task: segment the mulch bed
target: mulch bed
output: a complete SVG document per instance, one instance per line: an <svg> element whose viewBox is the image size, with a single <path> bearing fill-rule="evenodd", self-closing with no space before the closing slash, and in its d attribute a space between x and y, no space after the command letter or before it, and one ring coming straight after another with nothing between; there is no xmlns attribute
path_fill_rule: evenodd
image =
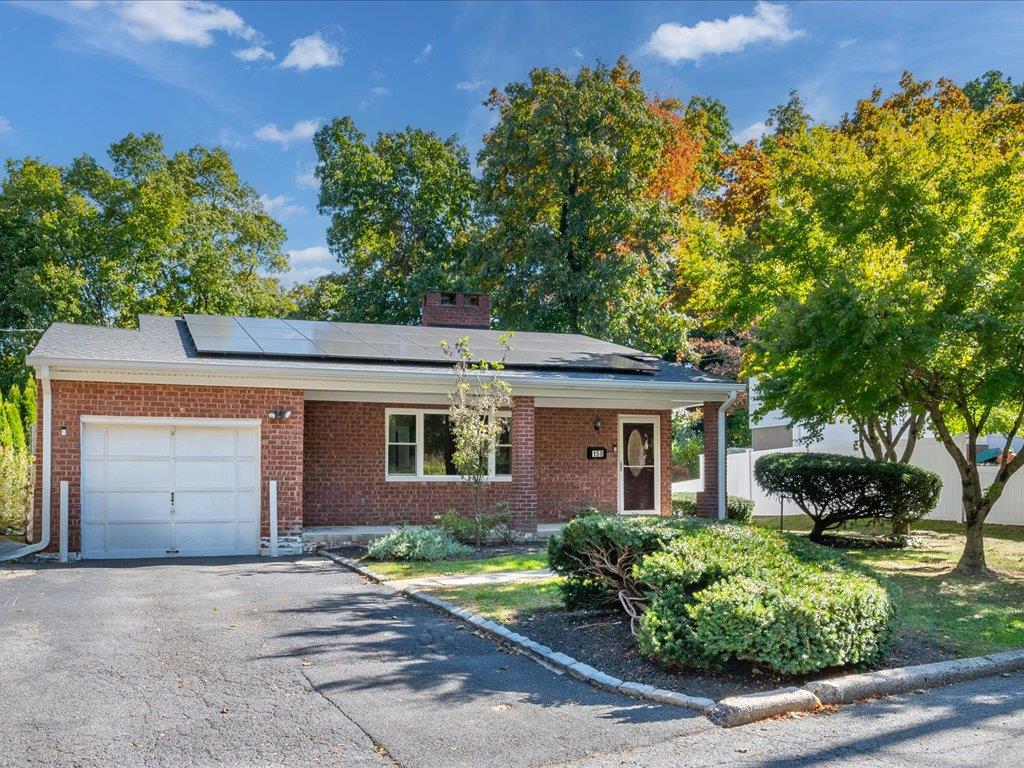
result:
<svg viewBox="0 0 1024 768"><path fill-rule="evenodd" d="M841 673L845 670L820 672L801 679L783 679L740 669L730 673L711 673L698 670L670 668L639 654L635 638L630 634L629 619L617 613L584 611L574 612L555 609L536 612L517 621L511 629L555 650L563 652L606 673L624 680L648 684L693 695L716 699L732 695L767 690ZM917 638L901 637L881 667L893 667L927 663L954 658Z"/></svg>
<svg viewBox="0 0 1024 768"><path fill-rule="evenodd" d="M459 561L488 559L493 557L536 554L546 551L546 544L536 543L517 543L517 544L486 546L476 548L468 555L464 557L458 557ZM342 547L333 548L329 551L351 559L360 560L366 556L366 547L361 545L353 545ZM445 561L438 561L438 566L443 565ZM372 568L372 562L366 563Z"/></svg>

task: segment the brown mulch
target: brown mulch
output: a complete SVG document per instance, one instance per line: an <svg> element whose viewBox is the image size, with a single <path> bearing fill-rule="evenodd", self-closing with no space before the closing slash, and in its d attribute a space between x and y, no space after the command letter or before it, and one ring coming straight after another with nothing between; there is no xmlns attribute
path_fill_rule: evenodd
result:
<svg viewBox="0 0 1024 768"><path fill-rule="evenodd" d="M808 680L844 673L849 670L824 671L802 678L781 678L738 667L728 673L714 673L698 670L667 667L640 654L635 639L630 632L628 619L619 613L582 611L572 612L555 609L536 612L519 620L509 628L541 644L569 655L615 677L693 695L716 699L727 696L773 689L784 685L799 684ZM901 637L880 667L893 667L927 663L953 658L918 638Z"/></svg>
<svg viewBox="0 0 1024 768"><path fill-rule="evenodd" d="M535 554L546 551L546 543L520 543L505 545L491 545L474 548L470 554L464 557L460 557L459 560L477 560L503 556ZM331 548L330 551L345 557L358 560L366 556L366 547L361 545L350 546Z"/></svg>

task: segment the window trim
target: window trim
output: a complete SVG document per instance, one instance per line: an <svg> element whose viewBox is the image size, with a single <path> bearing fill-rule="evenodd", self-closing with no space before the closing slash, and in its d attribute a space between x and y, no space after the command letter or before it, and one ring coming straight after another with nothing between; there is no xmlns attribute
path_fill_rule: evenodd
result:
<svg viewBox="0 0 1024 768"><path fill-rule="evenodd" d="M424 446L424 414L439 414L448 415L449 411L445 408L424 408L390 407L385 409L384 418L384 476L386 482L466 482L462 475L424 475L423 470ZM389 440L390 419L391 415L416 415L415 463L416 467L416 474L391 474L388 465L389 446L392 444ZM491 450L488 459L488 475L484 482L511 482L512 475L495 475L496 450ZM511 419L512 413L501 410L498 417Z"/></svg>

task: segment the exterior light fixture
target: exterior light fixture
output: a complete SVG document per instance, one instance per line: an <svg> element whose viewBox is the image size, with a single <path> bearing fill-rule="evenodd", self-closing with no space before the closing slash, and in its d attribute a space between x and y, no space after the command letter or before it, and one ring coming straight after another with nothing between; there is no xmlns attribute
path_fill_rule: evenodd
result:
<svg viewBox="0 0 1024 768"><path fill-rule="evenodd" d="M278 408L270 410L267 415L268 419L275 421L282 420L286 420L290 418L292 414L291 409Z"/></svg>
<svg viewBox="0 0 1024 768"><path fill-rule="evenodd" d="M60 429L60 436L62 437L66 437L68 433L68 430L66 426L61 426Z"/></svg>
<svg viewBox="0 0 1024 768"><path fill-rule="evenodd" d="M593 422L593 427L595 432L600 432L602 424L601 420L599 416L596 416Z"/></svg>

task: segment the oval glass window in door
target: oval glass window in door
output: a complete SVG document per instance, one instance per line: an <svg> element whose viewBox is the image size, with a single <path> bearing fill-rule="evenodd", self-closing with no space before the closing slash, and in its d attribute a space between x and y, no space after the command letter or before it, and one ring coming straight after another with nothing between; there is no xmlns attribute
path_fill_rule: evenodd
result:
<svg viewBox="0 0 1024 768"><path fill-rule="evenodd" d="M639 476L640 472L647 464L647 445L640 430L633 428L627 441L627 459L629 468L634 477Z"/></svg>

